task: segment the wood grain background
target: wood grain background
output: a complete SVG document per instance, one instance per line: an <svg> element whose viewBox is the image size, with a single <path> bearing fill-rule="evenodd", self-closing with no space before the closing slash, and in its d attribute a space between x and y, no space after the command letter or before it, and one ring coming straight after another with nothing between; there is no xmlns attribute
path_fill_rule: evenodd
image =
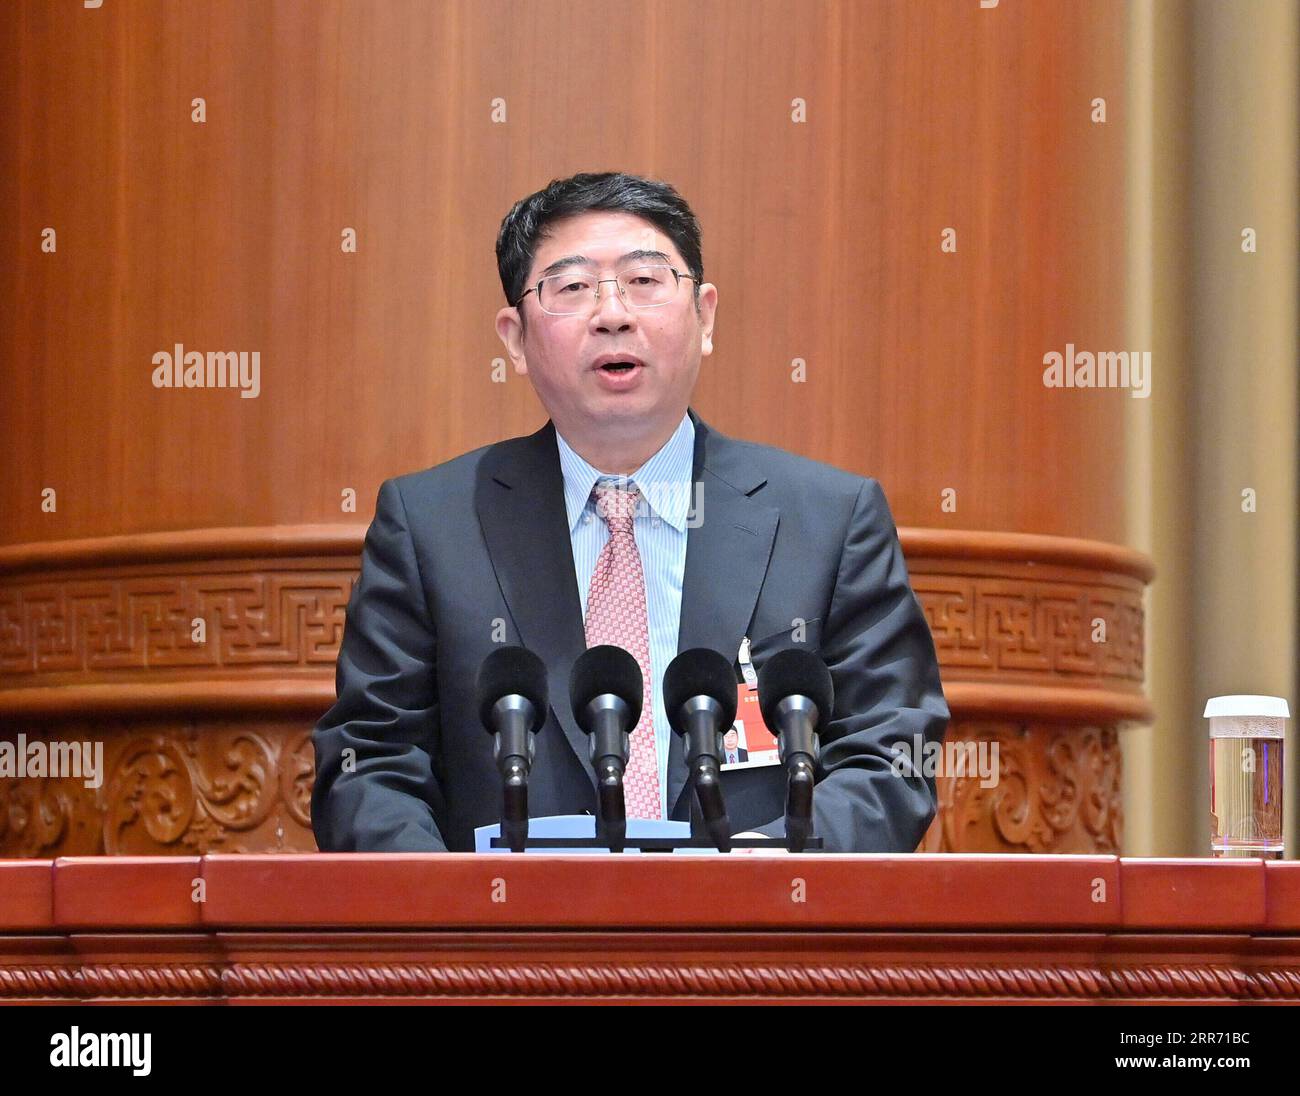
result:
<svg viewBox="0 0 1300 1096"><path fill-rule="evenodd" d="M5 5L0 40L0 203L0 335L4 373L0 433L10 444L0 485L0 544L130 532L368 520L379 482L546 421L525 377L492 384L491 363L503 353L491 319L503 302L492 247L499 222L514 200L577 170L626 170L671 180L694 206L704 228L705 276L720 288L715 354L705 360L695 406L723 431L779 445L882 479L900 524L1045 533L1121 541L1122 392L1044 389L1041 356L1051 349L1123 349L1123 15L1120 3L861 2L469 3L231 0L210 4L107 0L99 10L41 0ZM181 342L188 350L260 350L262 394L152 388L152 354ZM1107 124L1089 120L1094 96L1108 100ZM57 514L40 511L42 488L58 490ZM357 254L339 250L345 226L359 233ZM343 488L357 490L357 515L340 511ZM57 229L57 254L39 249L44 227ZM940 252L941 231L957 229L957 253ZM790 383L793 359L807 361L807 383ZM940 511L941 491L956 488L957 512ZM189 120L196 96L206 99L207 122ZM806 101L807 123L791 122L793 100ZM493 100L504 100L507 121L492 122Z"/></svg>

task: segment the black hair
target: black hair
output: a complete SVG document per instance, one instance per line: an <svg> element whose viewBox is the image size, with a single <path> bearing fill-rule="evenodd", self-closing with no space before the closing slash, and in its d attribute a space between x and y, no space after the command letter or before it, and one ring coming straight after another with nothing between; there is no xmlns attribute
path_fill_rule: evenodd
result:
<svg viewBox="0 0 1300 1096"><path fill-rule="evenodd" d="M585 212L604 210L626 212L648 220L672 240L693 279L693 300L699 313L699 287L703 280L701 233L695 214L676 189L666 182L624 173L579 173L565 179L552 180L545 188L517 201L503 219L496 242L497 266L508 305L516 303L529 287L525 282L531 269L538 240L547 235L546 226L556 219ZM520 323L526 330L525 308L519 307Z"/></svg>

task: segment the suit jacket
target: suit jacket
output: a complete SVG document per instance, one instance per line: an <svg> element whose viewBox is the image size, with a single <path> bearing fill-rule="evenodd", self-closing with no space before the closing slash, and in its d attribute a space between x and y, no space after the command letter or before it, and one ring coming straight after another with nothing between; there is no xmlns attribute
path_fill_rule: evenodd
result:
<svg viewBox="0 0 1300 1096"><path fill-rule="evenodd" d="M744 763L748 761L748 750L741 748L737 748L736 753L737 757L735 763ZM725 747L722 754L723 764L728 763Z"/></svg>
<svg viewBox="0 0 1300 1096"><path fill-rule="evenodd" d="M499 821L501 793L491 742L475 711L475 678L483 658L499 643L521 644L537 653L549 668L550 710L537 740L529 787L530 816L596 812L595 778L588 763L588 742L573 717L567 691L570 667L586 645L553 423L535 433L486 446L435 467L384 481L364 544L361 572L351 597L336 672L337 700L313 731L317 773L312 798L313 832L322 851L471 851L474 827ZM735 658L747 634L755 667L796 640L819 652L832 673L836 697L832 718L823 725L814 804L814 830L828 851L914 851L936 811L934 778L895 764L891 744L941 742L949 718L930 632L910 586L890 510L878 482L774 448L724 437L692 413L699 524L688 530L678 648L709 647ZM732 830L783 835L785 768L778 765L720 775ZM682 740L673 734L667 769L669 815L686 821L691 810Z"/></svg>

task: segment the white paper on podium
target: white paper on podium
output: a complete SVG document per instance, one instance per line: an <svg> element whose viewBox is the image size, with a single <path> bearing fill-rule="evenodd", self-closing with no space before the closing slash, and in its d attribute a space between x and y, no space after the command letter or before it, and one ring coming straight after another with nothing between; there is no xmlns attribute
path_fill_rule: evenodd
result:
<svg viewBox="0 0 1300 1096"><path fill-rule="evenodd" d="M531 818L529 822L529 836L549 838L595 838L595 816L581 815L549 816ZM688 839L690 835L690 823L671 820L630 818L627 822L627 838L667 838ZM629 847L623 853L611 854L608 849L597 848L547 849L527 848L524 853L542 853L552 855L590 854L607 855L641 855L641 850ZM508 853L508 849L490 848L491 839L500 835L500 824L475 828L475 853ZM711 848L685 848L673 850L673 853L719 855L718 850Z"/></svg>

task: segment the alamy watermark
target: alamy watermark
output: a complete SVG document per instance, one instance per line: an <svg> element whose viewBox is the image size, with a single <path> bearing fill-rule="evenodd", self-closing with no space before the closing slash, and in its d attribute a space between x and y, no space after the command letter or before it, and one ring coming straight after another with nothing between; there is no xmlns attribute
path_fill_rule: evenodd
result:
<svg viewBox="0 0 1300 1096"><path fill-rule="evenodd" d="M29 742L25 734L19 733L16 742L0 741L0 777L23 779L40 777L81 779L85 788L99 788L103 781L103 753L104 745L102 741L65 741L37 739Z"/></svg>
<svg viewBox="0 0 1300 1096"><path fill-rule="evenodd" d="M158 351L151 358L153 364L152 383L155 388L240 388L240 398L256 398L260 393L260 351L207 351L185 350L182 344L175 344L172 352Z"/></svg>
<svg viewBox="0 0 1300 1096"><path fill-rule="evenodd" d="M637 516L649 516L653 518L666 513L683 512L684 525L688 530L703 525L704 513L703 482L699 481L677 480L636 482L628 478L626 486L635 484L641 496L636 512Z"/></svg>
<svg viewBox="0 0 1300 1096"><path fill-rule="evenodd" d="M1067 343L1064 354L1051 350L1043 356L1043 385L1050 388L1130 388L1132 398L1148 398L1151 393L1151 351L1076 351L1074 343Z"/></svg>
<svg viewBox="0 0 1300 1096"><path fill-rule="evenodd" d="M114 1033L82 1031L78 1026L72 1026L69 1032L57 1032L51 1036L49 1062L52 1067L93 1067L130 1068L134 1076L148 1076L151 1072L151 1033Z"/></svg>
<svg viewBox="0 0 1300 1096"><path fill-rule="evenodd" d="M927 777L944 777L979 776L981 788L993 788L999 783L1000 765L1000 750L998 741L925 741L922 735L916 734L911 742L895 742L889 746L894 755L890 767L895 776L921 775Z"/></svg>

